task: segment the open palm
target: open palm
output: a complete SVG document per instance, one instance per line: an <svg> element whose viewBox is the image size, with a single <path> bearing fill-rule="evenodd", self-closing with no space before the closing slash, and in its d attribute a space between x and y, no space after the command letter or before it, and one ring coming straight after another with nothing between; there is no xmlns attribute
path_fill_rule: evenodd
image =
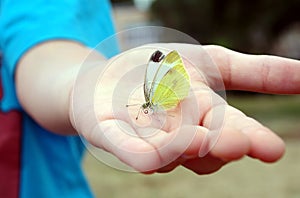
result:
<svg viewBox="0 0 300 198"><path fill-rule="evenodd" d="M280 138L261 124L253 119L248 117L238 110L228 105L224 99L212 90L219 91L223 89L242 89L266 92L282 92L289 93L300 92L299 79L294 79L299 83L291 88L280 87L272 88L276 85L264 80L263 86L258 86L259 80L247 82L247 79L241 79L243 72L236 78L241 82L237 85L231 74L238 71L230 70L229 60L236 60L242 63L257 63L251 69L255 69L265 63L260 63L258 57L238 54L223 48L211 46L203 48L194 45L176 44L146 46L128 51L106 62L95 64L85 71L78 79L74 91L72 114L75 127L88 142L111 153L128 165L141 172L167 172L180 165L184 166L199 174L214 172L230 161L238 159L246 155L268 162L276 161L281 157L284 151L284 144ZM145 102L142 88L144 77L145 67L151 54L158 48L166 51L176 50L183 55L185 65L191 77L191 88L190 95L181 102L178 107L167 112L155 112L151 115L139 114L141 104ZM286 64L299 64L299 62L285 59L269 58L275 62L286 61ZM214 61L218 67L213 67L212 61ZM135 119L139 113L138 121ZM133 105L126 108L127 104ZM207 55L211 56L212 60Z"/></svg>

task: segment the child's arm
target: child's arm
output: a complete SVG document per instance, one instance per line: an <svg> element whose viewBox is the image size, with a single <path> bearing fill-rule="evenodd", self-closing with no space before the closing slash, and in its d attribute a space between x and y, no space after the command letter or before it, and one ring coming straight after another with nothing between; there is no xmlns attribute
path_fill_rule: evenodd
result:
<svg viewBox="0 0 300 198"><path fill-rule="evenodd" d="M48 130L62 134L73 134L77 133L72 126L69 119L70 93L78 71L84 58L89 54L90 49L78 43L64 40L60 40L56 41L45 42L33 48L25 54L18 64L15 77L18 97L21 104L25 109L37 122ZM99 54L98 60L105 59Z"/></svg>

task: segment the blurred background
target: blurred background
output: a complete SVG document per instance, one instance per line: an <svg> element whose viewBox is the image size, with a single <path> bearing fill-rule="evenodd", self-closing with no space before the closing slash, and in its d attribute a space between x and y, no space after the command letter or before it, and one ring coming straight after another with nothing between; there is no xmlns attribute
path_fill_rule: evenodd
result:
<svg viewBox="0 0 300 198"><path fill-rule="evenodd" d="M210 175L200 176L180 167L168 174L145 175L134 173L123 172L109 167L99 162L88 153L85 158L84 165L85 170L96 197L133 197L146 198L150 197L167 198L201 197L216 198L251 198L255 197L274 198L300 198L300 95L289 96L285 95L270 95L237 91L227 92L227 102L240 109L248 115L258 120L270 128L283 138L287 145L286 154L279 162L272 164L266 164L247 157L237 162L229 164L216 173ZM250 1L240 0L112 0L116 29L119 31L130 28L148 25L156 25L173 28L190 35L202 44L218 44L242 52L254 54L269 54L300 59L300 0L254 0ZM145 38L137 38L131 34L124 42L133 42L137 39L147 39Z"/></svg>

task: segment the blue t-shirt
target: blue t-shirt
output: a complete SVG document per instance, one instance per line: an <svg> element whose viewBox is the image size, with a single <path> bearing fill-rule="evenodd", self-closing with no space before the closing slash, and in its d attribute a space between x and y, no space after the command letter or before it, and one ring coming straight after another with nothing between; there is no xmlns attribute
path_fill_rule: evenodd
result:
<svg viewBox="0 0 300 198"><path fill-rule="evenodd" d="M0 0L0 50L2 53L2 60L1 75L4 95L0 103L0 107L2 111L8 111L15 109L22 111L21 107L16 96L14 77L15 68L18 61L27 50L41 42L56 39L64 39L73 40L84 44L89 47L94 47L101 41L114 33L110 10L111 10L110 3L106 0L32 0L28 1L22 0ZM84 148L80 138L77 136L61 136L47 131L38 125L23 111L23 127L21 147L21 165L20 186L19 197L41 197L45 198L62 197L66 198L70 197L74 198L79 197L93 197L87 184L80 164Z"/></svg>

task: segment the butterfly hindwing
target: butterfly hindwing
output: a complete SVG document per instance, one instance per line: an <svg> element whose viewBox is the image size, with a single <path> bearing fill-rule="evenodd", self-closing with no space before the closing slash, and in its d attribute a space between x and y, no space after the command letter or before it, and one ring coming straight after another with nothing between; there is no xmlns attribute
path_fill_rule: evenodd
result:
<svg viewBox="0 0 300 198"><path fill-rule="evenodd" d="M187 72L184 67L183 62L180 56L177 51L172 51L164 58L157 72L164 75L160 78L155 79L152 92L150 94L150 98L153 105L157 105L161 107L166 110L173 108L177 106L179 102L187 96L189 92L190 84L189 76ZM166 71L166 67L168 72L160 72L160 67L161 68L165 68L161 71Z"/></svg>

